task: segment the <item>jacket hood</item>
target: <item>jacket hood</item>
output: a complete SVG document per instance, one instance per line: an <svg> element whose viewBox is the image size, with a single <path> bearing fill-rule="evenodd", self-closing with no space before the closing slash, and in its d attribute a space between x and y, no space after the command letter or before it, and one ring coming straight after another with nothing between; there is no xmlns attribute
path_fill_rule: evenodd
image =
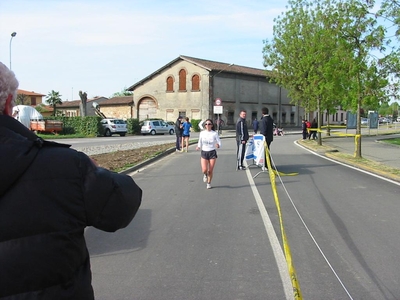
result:
<svg viewBox="0 0 400 300"><path fill-rule="evenodd" d="M28 168L35 158L43 141L18 121L11 117L3 115L0 115L0 183L1 181L0 190L0 197L5 194L8 189L22 176L27 168Z"/></svg>

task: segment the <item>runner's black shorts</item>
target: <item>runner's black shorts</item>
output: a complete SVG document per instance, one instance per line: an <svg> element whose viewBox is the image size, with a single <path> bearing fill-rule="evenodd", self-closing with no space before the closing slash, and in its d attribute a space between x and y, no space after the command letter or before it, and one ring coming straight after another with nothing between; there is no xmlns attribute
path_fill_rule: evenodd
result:
<svg viewBox="0 0 400 300"><path fill-rule="evenodd" d="M208 160L212 159L216 159L217 158L217 154L216 150L208 151L203 151L202 149L201 153L201 157L204 159Z"/></svg>

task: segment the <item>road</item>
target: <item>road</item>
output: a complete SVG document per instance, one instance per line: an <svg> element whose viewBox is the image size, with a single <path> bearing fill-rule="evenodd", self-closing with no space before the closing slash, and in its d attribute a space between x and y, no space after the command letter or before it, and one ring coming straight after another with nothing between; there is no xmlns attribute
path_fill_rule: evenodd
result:
<svg viewBox="0 0 400 300"><path fill-rule="evenodd" d="M282 242L277 211L272 194L268 174L264 172L253 178L261 169L251 164L247 171L235 171L235 143L233 139L224 139L220 150L211 191L207 190L201 176L198 153L191 145L189 153L174 153L131 175L144 191L143 203L137 215L127 228L111 234L88 228L85 233L92 261L93 283L97 299L228 299L291 299L287 270L281 251ZM278 170L285 173L298 172L298 176L281 176L282 182L277 179L278 191L284 224L303 299L400 299L400 264L397 253L400 246L397 230L400 226L398 193L399 186L314 155L293 143L300 137L287 135L273 140L271 153Z"/></svg>

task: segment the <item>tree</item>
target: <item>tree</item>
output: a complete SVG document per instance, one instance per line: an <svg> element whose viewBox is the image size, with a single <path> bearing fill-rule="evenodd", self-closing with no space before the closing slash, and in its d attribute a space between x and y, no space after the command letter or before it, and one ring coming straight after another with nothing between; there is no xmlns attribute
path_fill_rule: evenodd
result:
<svg viewBox="0 0 400 300"><path fill-rule="evenodd" d="M87 93L85 92L79 91L79 95L81 100L80 108L81 112L81 117L85 117L87 114Z"/></svg>
<svg viewBox="0 0 400 300"><path fill-rule="evenodd" d="M322 109L332 112L339 105L354 112L358 111L358 118L356 134L360 137L361 129L360 111L362 104L373 106L378 106L380 101L387 101L387 89L389 85L387 68L383 68L380 60L371 55L371 51L385 51L385 37L386 29L377 23L375 15L371 14L375 1L350 0L346 1L315 0L310 2L303 0L289 0L290 9L275 20L274 33L274 39L270 42L265 40L264 55L264 66L278 69L276 76L277 82L289 90L289 96L295 101L307 109L318 109L320 115ZM357 146L356 157L361 157L361 139Z"/></svg>
<svg viewBox="0 0 400 300"><path fill-rule="evenodd" d="M399 105L396 101L395 103L392 103L391 106L393 110L393 120L396 120L399 116Z"/></svg>
<svg viewBox="0 0 400 300"><path fill-rule="evenodd" d="M62 104L61 95L57 92L53 90L51 92L50 91L46 97L46 100L49 105L52 106L53 110L53 116L57 115L56 114L56 106Z"/></svg>
<svg viewBox="0 0 400 300"><path fill-rule="evenodd" d="M42 113L46 111L45 105L42 103L41 103L37 105L36 104L35 109L40 113Z"/></svg>
<svg viewBox="0 0 400 300"><path fill-rule="evenodd" d="M382 67L386 69L389 74L391 75L390 80L390 85L388 89L388 93L392 100L398 100L398 96L400 88L399 84L400 68L400 50L398 44L390 48L390 54L381 59L381 63ZM387 24L391 34L394 29L394 33L388 37L388 44L391 43L393 38L398 42L400 39L400 2L391 0L383 0L381 5L381 9L377 13L377 17L383 18L383 23Z"/></svg>
<svg viewBox="0 0 400 300"><path fill-rule="evenodd" d="M115 97L130 96L134 95L132 94L134 93L130 91L129 92L125 86L124 89L122 91L114 93L110 98Z"/></svg>
<svg viewBox="0 0 400 300"><path fill-rule="evenodd" d="M361 158L361 109L363 105L376 106L381 102L388 102L386 90L389 85L387 69L381 68L379 60L376 56L372 55L372 51L384 52L386 43L385 38L386 30L383 26L378 24L375 15L371 14L374 3L373 1L364 3L360 1L354 0L340 3L339 9L342 13L344 20L341 30L341 47L352 55L345 56L346 71L342 77L344 83L347 84L348 90L347 97L343 99L345 107L357 112L357 123L356 136L357 140L355 157Z"/></svg>
<svg viewBox="0 0 400 300"><path fill-rule="evenodd" d="M400 39L400 2L397 0L383 0L381 4L381 8L378 12L377 15L382 17L386 19L388 21L396 26L395 36L399 39Z"/></svg>
<svg viewBox="0 0 400 300"><path fill-rule="evenodd" d="M274 38L271 42L265 41L264 54L264 65L275 69L277 83L288 89L290 98L306 109L305 111L318 110L318 124L321 125L321 111L326 110L332 113L340 103L341 95L345 93L345 88L339 80L341 71L341 59L344 55L338 45L338 17L333 5L328 1L319 1L309 2L301 0L293 0L288 2L291 7L286 13L275 19ZM320 133L317 142L321 144Z"/></svg>
<svg viewBox="0 0 400 300"><path fill-rule="evenodd" d="M24 94L17 94L16 101L15 100L17 106L18 105L27 105L28 103L28 97Z"/></svg>

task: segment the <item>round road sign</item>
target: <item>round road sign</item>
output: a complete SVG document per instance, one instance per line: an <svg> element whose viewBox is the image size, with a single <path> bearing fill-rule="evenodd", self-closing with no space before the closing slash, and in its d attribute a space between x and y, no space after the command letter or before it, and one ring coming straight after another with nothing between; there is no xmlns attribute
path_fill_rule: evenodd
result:
<svg viewBox="0 0 400 300"><path fill-rule="evenodd" d="M216 98L215 103L215 105L219 106L223 103L222 102L220 98Z"/></svg>

